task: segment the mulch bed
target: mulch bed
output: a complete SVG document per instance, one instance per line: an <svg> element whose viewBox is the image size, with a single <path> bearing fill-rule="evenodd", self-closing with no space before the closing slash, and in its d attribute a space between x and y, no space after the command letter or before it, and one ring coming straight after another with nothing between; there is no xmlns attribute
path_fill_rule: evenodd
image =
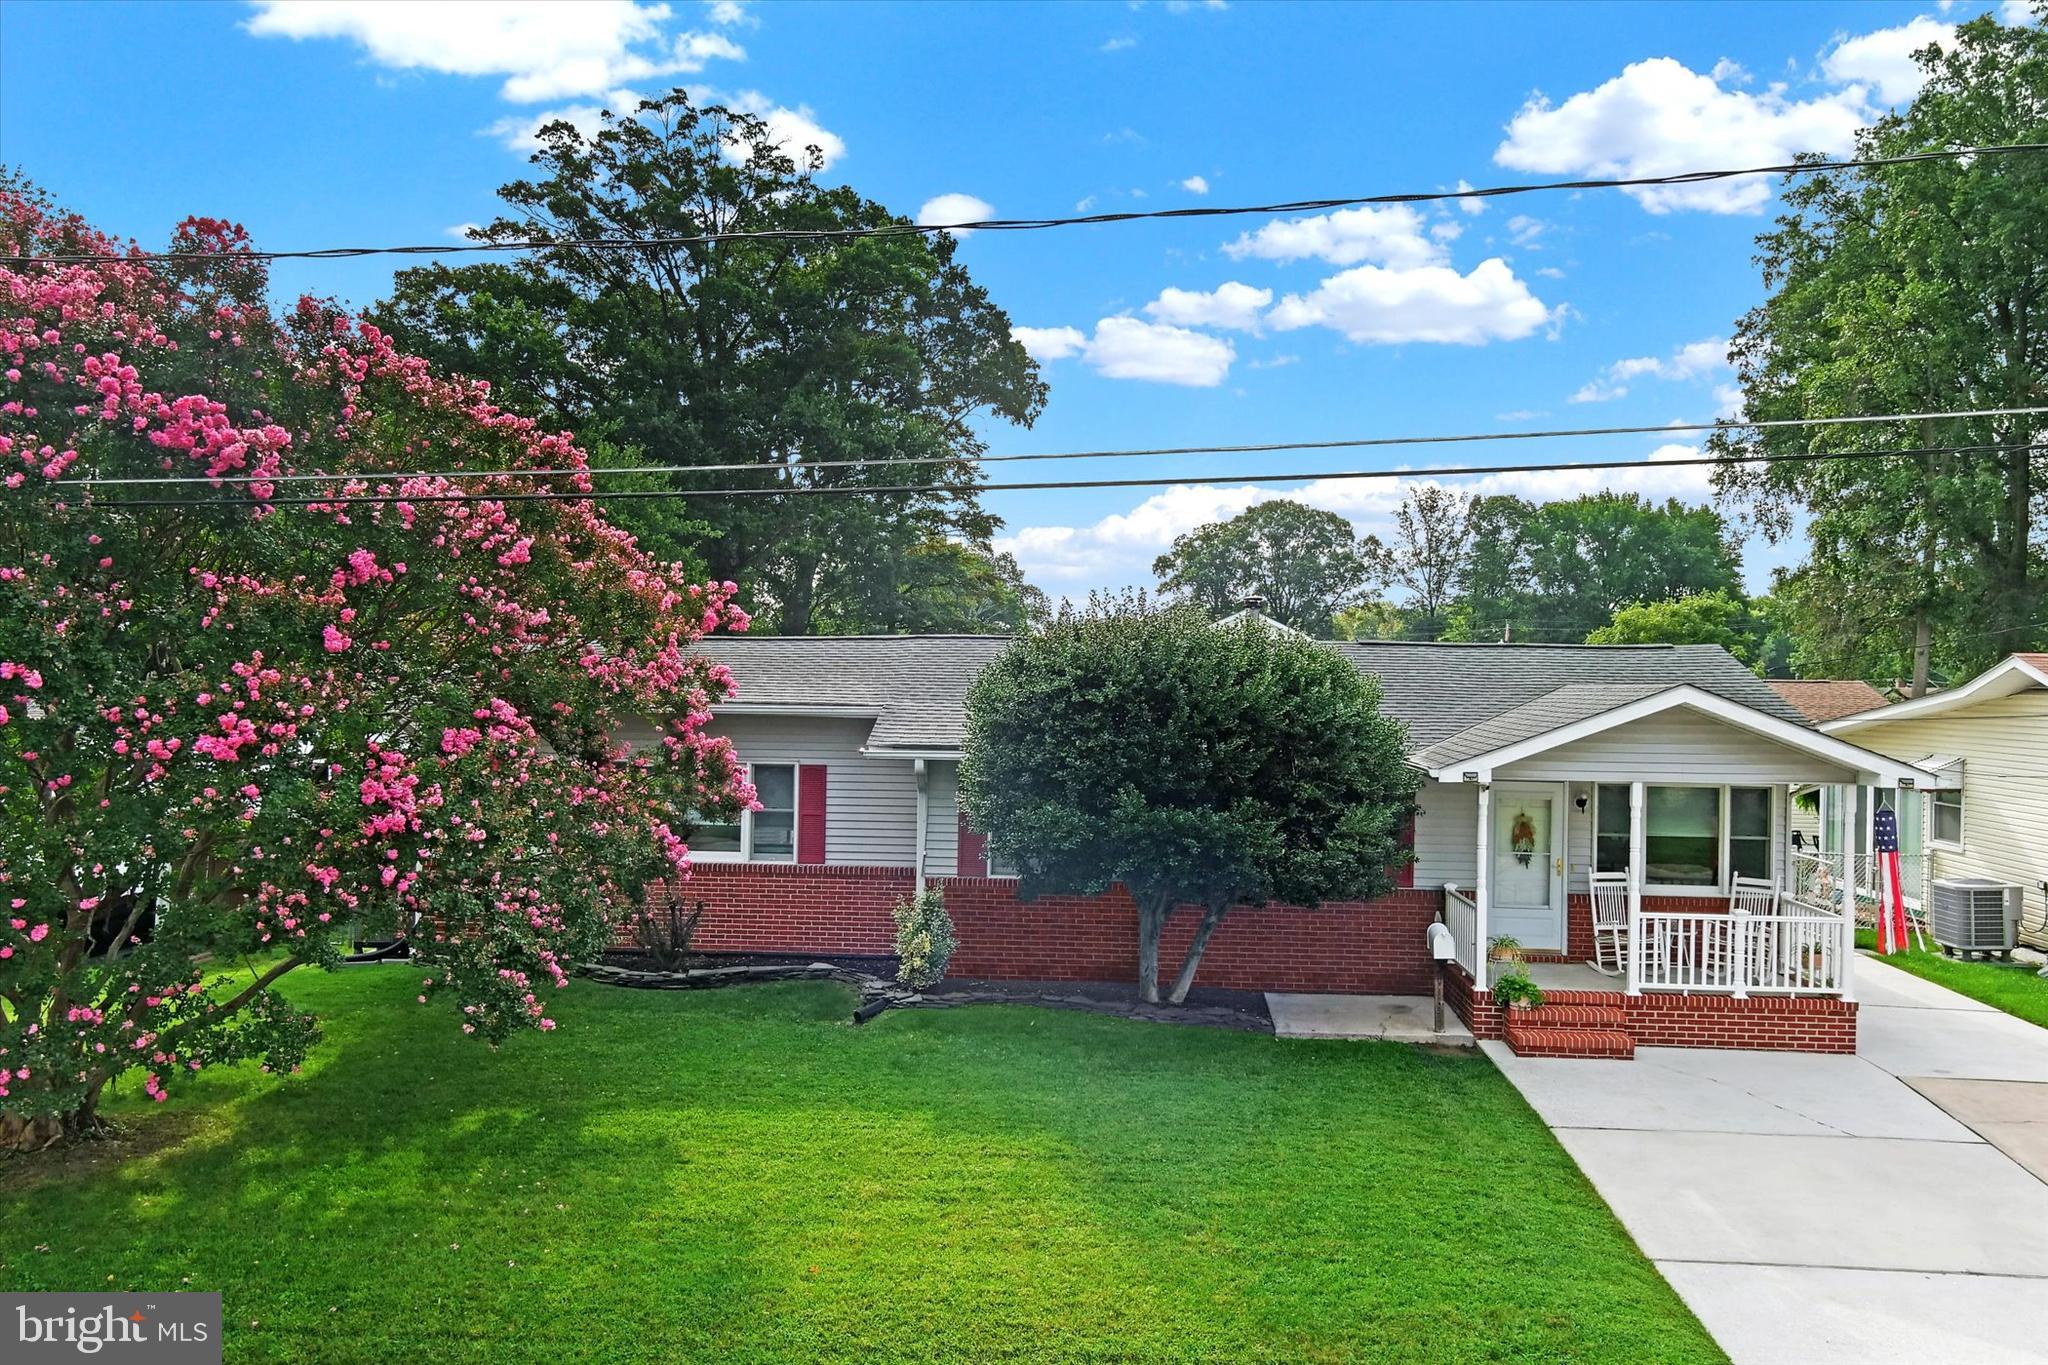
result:
<svg viewBox="0 0 2048 1365"><path fill-rule="evenodd" d="M828 957L781 954L695 954L684 971L658 971L643 954L614 950L597 963L585 964L578 973L601 983L636 989L701 989L789 980L836 980L855 987L863 996L853 1020L861 1024L890 1008L949 1008L988 1004L1030 1005L1159 1022L1272 1033L1272 1021L1261 992L1196 987L1182 1006L1140 1002L1134 982L1057 982L948 978L920 993L895 981L893 957Z"/></svg>

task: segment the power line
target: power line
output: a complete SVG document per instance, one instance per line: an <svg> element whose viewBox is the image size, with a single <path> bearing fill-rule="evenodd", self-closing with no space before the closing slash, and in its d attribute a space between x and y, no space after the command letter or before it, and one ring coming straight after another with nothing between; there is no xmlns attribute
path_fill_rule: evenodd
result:
<svg viewBox="0 0 2048 1365"><path fill-rule="evenodd" d="M865 227L736 230L641 238L619 237L560 240L525 238L508 241L236 252L207 255L170 253L69 253L40 256L0 256L0 264L147 262L208 263L218 261L328 260L387 255L446 255L555 249L646 250L735 241L840 240L969 231L1027 231L1139 221L1316 212L1352 207L1478 200L1546 192L1686 186L1754 175L1793 175L2048 151L2048 143L2017 143L1934 150L1883 157L1800 161L1749 167L1675 173L1667 175L1527 183L1443 191L1387 193L1238 206L1202 206L1028 219L985 219L945 224L923 224L904 221Z"/></svg>
<svg viewBox="0 0 2048 1365"><path fill-rule="evenodd" d="M977 465L1014 462L1263 453L1688 432L1753 430L2048 414L2048 406L1876 415L1663 424L1659 425L1339 439L1228 445L1089 450L957 457ZM427 470L376 474L382 480L441 476L471 478L515 477L548 478L606 475L688 474L924 466L943 463L950 457L891 457L876 459L793 461L786 464L742 463L565 469ZM315 473L270 475L82 477L54 481L58 487L95 487L198 484L217 485L335 481L364 475Z"/></svg>
<svg viewBox="0 0 2048 1365"><path fill-rule="evenodd" d="M903 496L936 493L1073 490L1170 486L1190 482L1185 476L1155 478L1034 481L977 485L919 484L880 486L845 484L691 490L673 489L622 490L601 494L578 491L512 491L500 493L334 494L308 497L241 499L121 499L90 503L95 509L179 507L328 506L347 504L566 501L609 501L655 498L851 496ZM1883 450L1713 456L1663 461L1622 460L1556 464L1439 467L1425 470L1320 471L1213 476L1203 482L1250 484L1416 478L1451 478L1499 474L1621 470L1650 471L1673 468L1735 464L1776 464L2045 450L2048 444L2018 443L1944 446ZM370 477L355 476L357 482L372 482ZM459 472L428 477L460 477Z"/></svg>

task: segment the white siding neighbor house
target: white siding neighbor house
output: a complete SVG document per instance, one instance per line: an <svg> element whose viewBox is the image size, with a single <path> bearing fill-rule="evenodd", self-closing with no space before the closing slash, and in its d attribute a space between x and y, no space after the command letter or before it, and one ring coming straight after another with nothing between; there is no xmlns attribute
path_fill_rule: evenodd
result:
<svg viewBox="0 0 2048 1365"><path fill-rule="evenodd" d="M1931 880L1970 877L2015 884L2022 888L2021 938L2037 947L2048 947L2048 654L2014 654L1973 680L1946 691L1829 721L1821 727L1828 734L1915 764L1929 773L1899 806L1909 896L1922 895ZM1820 837L1826 850L1868 854L1873 809L1890 802L1885 792L1862 788L1823 795Z"/></svg>

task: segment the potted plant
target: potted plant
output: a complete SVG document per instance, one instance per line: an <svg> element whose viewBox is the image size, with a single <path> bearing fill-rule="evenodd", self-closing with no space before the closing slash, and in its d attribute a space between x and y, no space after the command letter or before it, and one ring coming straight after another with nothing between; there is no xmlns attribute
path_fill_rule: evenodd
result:
<svg viewBox="0 0 2048 1365"><path fill-rule="evenodd" d="M1492 987L1492 995L1496 1004L1506 1009L1535 1008L1544 1003L1544 992L1520 967L1497 978Z"/></svg>
<svg viewBox="0 0 2048 1365"><path fill-rule="evenodd" d="M1491 960L1498 962L1520 963L1523 959L1522 946L1517 939L1511 936L1502 935L1489 939L1489 956Z"/></svg>

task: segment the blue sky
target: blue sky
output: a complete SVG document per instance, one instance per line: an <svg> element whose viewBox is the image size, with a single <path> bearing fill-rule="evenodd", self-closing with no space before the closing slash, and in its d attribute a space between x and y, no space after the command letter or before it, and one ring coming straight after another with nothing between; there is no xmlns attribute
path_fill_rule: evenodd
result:
<svg viewBox="0 0 2048 1365"><path fill-rule="evenodd" d="M638 3L598 0L564 6L369 0L265 4L10 3L0 7L0 155L104 228L156 245L190 212L234 218L275 249L452 240L451 229L492 216L494 187L522 172L524 130L555 110L573 115L674 85L750 108L831 154L828 174L907 214L989 207L1000 216L1240 203L1779 162L1799 151L1845 152L1854 127L1915 88L1909 52L1990 5L1921 3L1495 5ZM1042 357L1053 396L1035 430L992 430L999 452L1709 420L1731 403L1721 341L1760 293L1750 245L1775 203L1768 183L1735 182L1659 196L1601 192L1298 220L1202 220L971 237L963 256ZM1355 452L1024 465L1033 477L1178 477L1173 489L994 493L1003 542L1054 595L1137 582L1175 534L1283 491L1383 530L1401 485L1368 482L1253 489L1228 475L1423 465L1423 456ZM1705 501L1697 471L1655 467L1687 440L1627 438L1460 447L1469 462L1642 458L1643 471L1518 476L1460 483L1548 498L1609 485ZM389 287L391 262L280 263L278 298L313 292L367 304ZM1799 550L1751 542L1745 558L1753 584Z"/></svg>

